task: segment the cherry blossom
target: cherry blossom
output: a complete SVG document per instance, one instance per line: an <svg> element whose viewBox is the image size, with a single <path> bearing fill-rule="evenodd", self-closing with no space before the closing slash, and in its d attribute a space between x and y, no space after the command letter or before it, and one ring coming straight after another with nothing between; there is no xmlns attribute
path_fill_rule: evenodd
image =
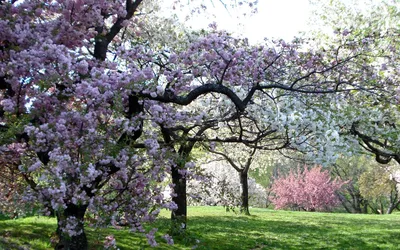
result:
<svg viewBox="0 0 400 250"><path fill-rule="evenodd" d="M287 176L279 176L274 182L272 186L272 191L276 196L271 200L275 206L275 209L289 208L296 209L303 209L307 211L326 211L340 204L340 202L336 192L347 182L345 182L338 179L331 180L330 173L326 170L322 171L322 167L309 168L305 167L302 171L299 167L295 173L292 169Z"/></svg>

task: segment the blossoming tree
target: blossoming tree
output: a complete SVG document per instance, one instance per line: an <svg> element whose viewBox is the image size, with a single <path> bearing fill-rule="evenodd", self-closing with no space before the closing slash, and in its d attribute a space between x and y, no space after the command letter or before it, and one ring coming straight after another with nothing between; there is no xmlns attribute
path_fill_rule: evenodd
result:
<svg viewBox="0 0 400 250"><path fill-rule="evenodd" d="M218 205L223 206L228 210L234 210L241 205L241 184L236 171L232 171L232 167L226 162L215 159L201 165L205 178L198 180L195 179L188 182L188 203L192 205L209 205L213 206ZM254 178L248 178L248 201L250 206L257 207L265 207L268 202L268 194L266 188L257 183Z"/></svg>
<svg viewBox="0 0 400 250"><path fill-rule="evenodd" d="M328 170L321 171L323 167L316 167L309 169L305 166L302 171L299 167L295 173L292 169L287 176L279 176L274 182L272 186L272 191L275 195L272 201L275 206L275 209L287 208L298 209L302 209L308 211L326 211L340 204L340 202L336 192L346 183L338 179L332 180Z"/></svg>
<svg viewBox="0 0 400 250"><path fill-rule="evenodd" d="M387 164L393 160L400 164L399 137L399 112L398 107L400 86L398 70L399 60L399 30L398 26L400 9L398 3L391 1L375 1L365 0L361 6L355 1L345 1L338 0L329 2L323 1L315 2L316 8L316 16L321 17L316 23L323 27L345 35L343 38L356 44L361 43L371 42L370 50L364 52L369 55L368 60L358 62L363 66L367 65L374 67L374 74L368 79L364 80L380 90L378 94L369 92L353 93L343 100L340 105L337 120L341 120L341 131L352 135L364 150L374 155L378 163ZM330 44L337 43L337 39L320 29L318 36L321 43ZM386 83L381 85L382 80Z"/></svg>

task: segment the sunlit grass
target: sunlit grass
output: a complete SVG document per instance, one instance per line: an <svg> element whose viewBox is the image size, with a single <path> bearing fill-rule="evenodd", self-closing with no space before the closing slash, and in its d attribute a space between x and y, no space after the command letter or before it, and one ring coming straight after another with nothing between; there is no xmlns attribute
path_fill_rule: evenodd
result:
<svg viewBox="0 0 400 250"><path fill-rule="evenodd" d="M193 245L200 249L348 249L397 249L400 244L400 214L386 215L364 215L337 213L319 213L280 211L261 209L251 209L252 215L248 217L225 211L223 207L189 207L188 229L186 234L175 239L176 245L168 246L160 236L168 232L170 228L169 213L163 212L154 227L159 228L158 240L160 245L155 249L192 249ZM17 249L23 245L27 249L52 249L49 239L57 228L55 219L43 217L31 217L23 219L0 221L0 249ZM105 236L113 234L117 240L120 250L141 249L151 249L147 244L145 238L139 235L130 233L128 230L100 229L87 228L91 249L101 249Z"/></svg>

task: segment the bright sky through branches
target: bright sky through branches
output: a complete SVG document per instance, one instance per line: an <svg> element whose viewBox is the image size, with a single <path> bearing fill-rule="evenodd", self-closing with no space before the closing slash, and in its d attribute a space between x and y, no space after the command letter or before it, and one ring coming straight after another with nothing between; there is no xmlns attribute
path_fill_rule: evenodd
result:
<svg viewBox="0 0 400 250"><path fill-rule="evenodd" d="M250 15L249 13L245 16L241 15L245 12L249 12L244 7L233 9L225 9L219 1L214 0L209 3L206 11L208 15L203 13L199 15L197 14L191 17L190 20L185 20L186 15L188 15L189 11L181 8L178 17L187 25L197 29L207 28L207 26L215 20L219 29L224 29L249 38L250 42L262 41L263 37L272 38L282 38L286 40L290 40L300 32L307 30L307 22L309 18L311 8L308 0L259 0L257 6L258 12Z"/></svg>
<svg viewBox="0 0 400 250"><path fill-rule="evenodd" d="M261 40L266 37L282 38L286 40L290 40L300 32L306 29L309 12L309 5L308 0L260 0L258 4L258 13L248 19L244 27L244 36L249 37L251 41Z"/></svg>

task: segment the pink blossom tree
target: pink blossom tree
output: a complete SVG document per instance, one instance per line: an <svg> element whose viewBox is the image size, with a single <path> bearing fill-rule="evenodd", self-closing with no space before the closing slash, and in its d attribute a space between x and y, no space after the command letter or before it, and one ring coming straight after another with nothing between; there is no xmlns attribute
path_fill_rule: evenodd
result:
<svg viewBox="0 0 400 250"><path fill-rule="evenodd" d="M332 180L328 170L322 171L322 167L316 167L308 169L306 166L303 170L297 167L297 171L290 170L289 175L278 177L274 182L271 189L275 196L272 201L275 206L275 209L289 208L296 209L302 209L308 211L327 211L341 203L339 199L338 200L337 192L346 182L342 181L339 179Z"/></svg>

